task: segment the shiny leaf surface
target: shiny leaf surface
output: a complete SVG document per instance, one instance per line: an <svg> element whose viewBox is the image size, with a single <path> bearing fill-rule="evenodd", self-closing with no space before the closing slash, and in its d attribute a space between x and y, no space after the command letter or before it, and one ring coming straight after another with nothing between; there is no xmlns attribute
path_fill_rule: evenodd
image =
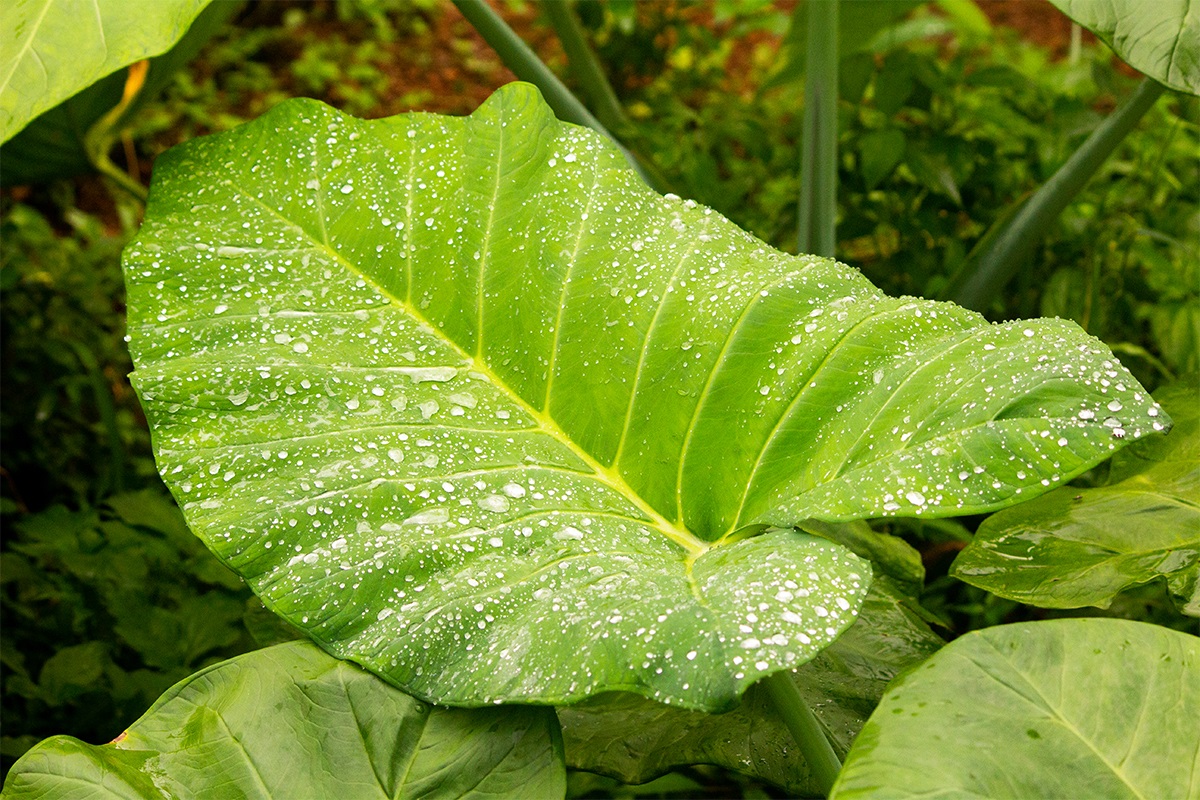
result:
<svg viewBox="0 0 1200 800"><path fill-rule="evenodd" d="M218 797L267 798L337 797L355 800L359 798L562 797L566 784L561 735L551 710L526 707L495 709L449 709L432 707L403 693L368 672L326 654L312 644L296 642L255 652L209 667L175 686L113 743L96 747L62 735L42 742L15 764L4 785L5 798L144 798L181 800Z"/></svg>
<svg viewBox="0 0 1200 800"><path fill-rule="evenodd" d="M606 694L574 706L559 708L569 766L614 777L628 783L642 783L678 766L701 763L716 764L772 783L803 796L820 794L802 755L762 686L749 689L738 709L717 716L672 708L626 693ZM926 659L942 646L942 640L907 609L901 594L883 577L873 584L855 624L833 644L793 674L793 679L829 736L838 755L844 755L882 695L887 684L897 673Z"/></svg>
<svg viewBox="0 0 1200 800"><path fill-rule="evenodd" d="M966 634L891 686L854 744L831 795L832 799L945 797L1002 798L1194 798L1200 787L1200 638L1149 624L1115 619L1065 619L1000 626Z"/></svg>
<svg viewBox="0 0 1200 800"><path fill-rule="evenodd" d="M1107 486L1087 489L1061 488L1033 501L996 513L981 525L973 542L956 559L952 573L962 580L1008 598L1043 607L1070 608L1091 605L1107 608L1119 591L1163 577L1185 613L1200 617L1200 414L1200 388L1194 378L1155 395L1177 422L1169 437L1144 440L1114 457Z"/></svg>
<svg viewBox="0 0 1200 800"><path fill-rule="evenodd" d="M808 661L850 625L868 585L868 566L843 548L820 538L764 526L898 514L940 516L995 509L1065 481L1166 420L1109 351L1069 322L1046 320L995 325L952 305L885 297L854 270L831 261L774 252L710 210L647 190L603 138L555 120L532 86L503 88L468 119L411 114L365 123L308 100L292 101L236 131L187 143L158 161L145 226L125 255L134 379L153 429L159 466L194 529L273 609L339 656L353 659L425 700L471 706L503 700L563 703L618 689L708 712L731 707L750 683Z"/></svg>

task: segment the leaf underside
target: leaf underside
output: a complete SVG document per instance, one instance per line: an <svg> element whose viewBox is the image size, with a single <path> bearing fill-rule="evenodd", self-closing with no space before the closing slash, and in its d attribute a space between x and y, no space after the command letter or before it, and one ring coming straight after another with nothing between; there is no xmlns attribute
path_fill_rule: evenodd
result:
<svg viewBox="0 0 1200 800"><path fill-rule="evenodd" d="M134 380L154 431L158 464L194 530L276 611L338 655L361 663L423 699L468 706L507 700L563 703L618 689L704 711L729 708L751 682L811 659L852 622L870 580L867 565L836 544L788 530L747 537L762 525L894 515L949 515L989 510L1033 496L1085 470L1125 443L1170 423L1105 347L1069 322L1046 320L995 325L953 305L883 296L854 270L828 260L774 252L707 208L649 191L599 135L555 120L534 88L514 83L464 119L414 113L365 123L312 101L292 100L237 131L184 144L158 162L145 226L125 255Z"/></svg>
<svg viewBox="0 0 1200 800"><path fill-rule="evenodd" d="M0 142L6 142L36 116L125 65L163 52L182 37L195 18L212 0L91 0L85 3L56 0L10 0L0 5L0 30L5 40L0 56Z"/></svg>
<svg viewBox="0 0 1200 800"><path fill-rule="evenodd" d="M1052 620L999 626L964 635L892 685L853 746L831 795L831 799L959 797L988 798L1068 797L1111 798L1191 798L1200 792L1200 643L1195 636L1140 622L1099 618Z"/></svg>
<svg viewBox="0 0 1200 800"><path fill-rule="evenodd" d="M1050 0L1076 22L1092 31L1129 64L1149 77L1177 91L1200 94L1200 17L1193 0L1070 0Z"/></svg>
<svg viewBox="0 0 1200 800"><path fill-rule="evenodd" d="M251 653L207 668L172 688L115 742L97 747L63 735L43 741L15 764L4 785L5 798L208 798L213 797L284 798L315 797L366 798L561 797L567 785L561 738L552 709L510 707L502 709L449 709L432 707L405 694L367 672L327 655L309 642L294 642Z"/></svg>

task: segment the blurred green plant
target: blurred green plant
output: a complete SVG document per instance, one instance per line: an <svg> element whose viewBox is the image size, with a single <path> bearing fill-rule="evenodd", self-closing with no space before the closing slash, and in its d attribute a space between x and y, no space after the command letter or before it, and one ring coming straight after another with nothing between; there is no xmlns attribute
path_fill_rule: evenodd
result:
<svg viewBox="0 0 1200 800"><path fill-rule="evenodd" d="M26 509L41 509L53 503L93 503L110 492L141 483L155 474L144 418L126 378L131 366L124 343L123 287L118 264L119 252L134 229L134 208L119 206L117 232L108 231L100 219L68 206L61 215L68 230L58 233L41 213L28 205L14 204L5 209L0 229L4 244L0 260L0 361L3 365L0 434L4 442L2 495Z"/></svg>
<svg viewBox="0 0 1200 800"><path fill-rule="evenodd" d="M74 511L57 504L37 513L17 514L12 500L4 500L4 548L0 555L0 606L5 634L0 645L5 733L0 742L4 770L40 738L66 730L91 741L108 741L169 687L202 666L255 647L243 619L250 594L240 579L217 561L188 529L173 501L161 487L112 495L103 502Z"/></svg>

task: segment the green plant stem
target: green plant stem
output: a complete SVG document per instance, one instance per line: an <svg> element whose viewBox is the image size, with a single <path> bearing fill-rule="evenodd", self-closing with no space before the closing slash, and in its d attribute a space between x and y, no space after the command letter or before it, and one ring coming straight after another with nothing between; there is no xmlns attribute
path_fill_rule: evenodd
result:
<svg viewBox="0 0 1200 800"><path fill-rule="evenodd" d="M524 42L484 0L453 0L455 6L496 52L504 63L521 80L534 84L560 120L592 128L612 141L647 184L659 191L664 191L662 181L646 171L643 165L570 91L540 59L534 51Z"/></svg>
<svg viewBox="0 0 1200 800"><path fill-rule="evenodd" d="M568 58L569 68L589 99L597 117L609 130L617 132L624 138L632 126L601 66L586 40L582 28L569 0L544 3L541 7L553 26Z"/></svg>
<svg viewBox="0 0 1200 800"><path fill-rule="evenodd" d="M1063 211L1165 90L1164 86L1147 77L1127 100L1106 119L1048 181L1024 203L1006 226L1001 229L975 262L974 268L959 274L944 295L958 304L980 311L985 310L1029 258L1037 244Z"/></svg>
<svg viewBox="0 0 1200 800"><path fill-rule="evenodd" d="M833 257L835 248L837 147L838 51L837 43L838 23L838 0L810 0L807 39L807 69L805 91L805 106L802 129L801 182L798 241L798 252Z"/></svg>
<svg viewBox="0 0 1200 800"><path fill-rule="evenodd" d="M812 772L814 780L823 795L828 796L842 766L820 724L795 685L789 672L777 672L761 681Z"/></svg>
<svg viewBox="0 0 1200 800"><path fill-rule="evenodd" d="M122 492L125 487L125 464L124 453L111 392L100 365L89 348L81 342L73 341L68 343L87 375L105 432L108 447L111 485L109 488L114 492Z"/></svg>

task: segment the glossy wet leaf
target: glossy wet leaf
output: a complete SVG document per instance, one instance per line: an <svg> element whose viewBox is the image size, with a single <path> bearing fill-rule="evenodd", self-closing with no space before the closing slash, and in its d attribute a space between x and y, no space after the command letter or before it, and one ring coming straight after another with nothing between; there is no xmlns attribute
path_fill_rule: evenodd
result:
<svg viewBox="0 0 1200 800"><path fill-rule="evenodd" d="M174 799L222 797L265 798L337 797L345 799L415 797L562 797L566 781L561 738L552 710L524 707L473 709L434 708L405 694L371 674L328 655L310 643L290 643L251 653L204 669L172 688L114 742L97 747L63 735L43 741L16 763L4 784L5 798L170 798Z"/></svg>
<svg viewBox="0 0 1200 800"><path fill-rule="evenodd" d="M1200 639L1147 623L1109 619L1068 619L1006 625L966 634L891 686L852 747L831 797L837 800L862 797L1087 798L1191 798L1200 790Z"/></svg>
<svg viewBox="0 0 1200 800"><path fill-rule="evenodd" d="M1000 596L1043 607L1070 608L1092 605L1107 608L1119 591L1163 577L1185 613L1200 617L1200 387L1194 378L1155 395L1177 424L1168 437L1143 440L1114 457L1108 486L1086 489L1062 488L1030 502L996 513L981 525L973 542L955 559L953 575Z"/></svg>
<svg viewBox="0 0 1200 800"><path fill-rule="evenodd" d="M194 530L278 613L340 656L353 659L426 700L467 705L510 700L563 703L618 689L705 711L731 707L750 683L808 661L851 623L869 581L867 565L837 544L786 529L753 536L766 525L901 514L941 516L995 509L1065 481L1166 420L1112 354L1069 322L1048 320L993 325L954 305L884 297L857 272L835 262L774 252L707 208L647 190L603 138L554 119L532 86L505 87L468 119L411 114L365 123L308 100L291 101L236 131L187 143L157 162L146 223L125 256L134 377L154 433L158 463Z"/></svg>
<svg viewBox="0 0 1200 800"><path fill-rule="evenodd" d="M1168 87L1193 94L1200 94L1200 15L1196 11L1194 0L1050 0L1065 14L1097 35L1131 66Z"/></svg>
<svg viewBox="0 0 1200 800"><path fill-rule="evenodd" d="M873 530L870 525L862 521L839 523L829 523L816 520L808 520L801 524L801 530L830 540L846 547L859 556L870 561L876 573L888 576L907 589L914 595L919 594L924 585L925 572L920 553L900 537Z"/></svg>
<svg viewBox="0 0 1200 800"><path fill-rule="evenodd" d="M614 777L628 783L642 783L678 766L702 763L724 766L804 795L820 794L803 758L762 686L748 690L739 707L725 714L713 715L672 708L626 693L605 694L575 706L559 708L569 766ZM907 609L903 597L882 578L873 585L855 624L832 645L793 674L795 682L829 735L837 753L843 756L896 673L931 656L943 642Z"/></svg>
<svg viewBox="0 0 1200 800"><path fill-rule="evenodd" d="M211 0L10 0L0 5L0 32L4 46L0 50L0 143L9 139L38 115L123 66L162 53L182 37L194 19Z"/></svg>

